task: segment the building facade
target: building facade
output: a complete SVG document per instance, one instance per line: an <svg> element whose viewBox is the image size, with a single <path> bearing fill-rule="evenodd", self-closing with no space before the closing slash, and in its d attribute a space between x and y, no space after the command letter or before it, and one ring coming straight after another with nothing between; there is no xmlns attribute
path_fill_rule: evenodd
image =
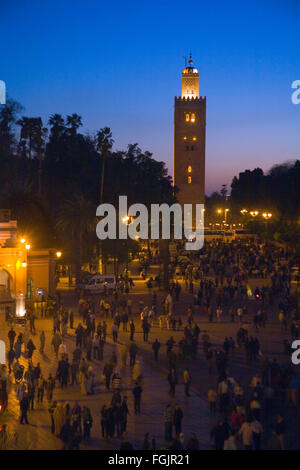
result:
<svg viewBox="0 0 300 470"><path fill-rule="evenodd" d="M204 204L205 192L205 145L206 123L206 97L199 96L199 74L197 69L193 65L192 57L190 56L188 66L183 69L182 76L182 89L180 97L175 97L174 110L174 145L173 180L174 184L179 190L177 197L180 204ZM195 220L193 216L193 225L195 225ZM193 214L196 212L193 206Z"/></svg>
<svg viewBox="0 0 300 470"><path fill-rule="evenodd" d="M7 307L18 316L24 316L26 307L25 301L37 301L43 296L54 296L56 288L55 271L57 259L55 249L48 249L32 250L30 244L18 234L17 221L10 218L10 210L0 210L0 315L6 313Z"/></svg>

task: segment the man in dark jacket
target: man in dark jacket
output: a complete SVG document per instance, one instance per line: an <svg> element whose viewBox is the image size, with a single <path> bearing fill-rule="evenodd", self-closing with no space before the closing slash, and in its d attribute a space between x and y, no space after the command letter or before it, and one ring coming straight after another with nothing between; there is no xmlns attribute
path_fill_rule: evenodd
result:
<svg viewBox="0 0 300 470"><path fill-rule="evenodd" d="M138 346L133 342L132 341L129 347L130 362L130 366L134 366L135 364L136 357L138 349Z"/></svg>
<svg viewBox="0 0 300 470"><path fill-rule="evenodd" d="M172 368L168 375L168 380L170 387L170 388L169 392L170 396L174 397L175 395L175 389L176 385L178 382L176 371L174 368Z"/></svg>
<svg viewBox="0 0 300 470"><path fill-rule="evenodd" d="M178 437L181 432L182 428L182 424L183 414L182 410L177 403L175 406L173 418L174 421L175 433Z"/></svg>
<svg viewBox="0 0 300 470"><path fill-rule="evenodd" d="M215 442L215 446L216 450L223 450L224 448L224 444L225 440L229 437L229 430L227 425L221 420L219 420L216 425L212 430L210 434L211 438L213 438Z"/></svg>
<svg viewBox="0 0 300 470"><path fill-rule="evenodd" d="M13 328L11 328L8 333L8 337L10 342L10 349L13 349L14 342L16 334L16 333Z"/></svg>
<svg viewBox="0 0 300 470"><path fill-rule="evenodd" d="M142 387L138 385L136 385L133 390L132 392L134 396L134 406L135 414L140 414L140 408L142 391Z"/></svg>
<svg viewBox="0 0 300 470"><path fill-rule="evenodd" d="M27 392L24 392L23 398L21 399L20 403L21 415L20 420L20 424L24 424L23 420L24 421L25 419L25 424L29 424L27 416L27 414L29 407L29 400Z"/></svg>
<svg viewBox="0 0 300 470"><path fill-rule="evenodd" d="M157 338L156 338L153 344L152 345L152 349L154 353L154 356L156 362L158 359L158 353L161 346L161 345Z"/></svg>
<svg viewBox="0 0 300 470"><path fill-rule="evenodd" d="M107 361L104 367L103 372L104 377L105 375L106 383L106 389L109 390L110 386L110 382L111 376L113 372L113 366L111 362L109 361Z"/></svg>

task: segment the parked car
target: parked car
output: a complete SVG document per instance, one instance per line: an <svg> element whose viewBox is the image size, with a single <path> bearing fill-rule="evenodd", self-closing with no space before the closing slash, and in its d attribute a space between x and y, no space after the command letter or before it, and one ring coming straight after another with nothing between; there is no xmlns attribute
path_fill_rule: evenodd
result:
<svg viewBox="0 0 300 470"><path fill-rule="evenodd" d="M116 276L112 274L102 275L97 274L93 276L85 282L79 283L77 287L78 289L90 294L97 294L105 292L111 292L117 288Z"/></svg>

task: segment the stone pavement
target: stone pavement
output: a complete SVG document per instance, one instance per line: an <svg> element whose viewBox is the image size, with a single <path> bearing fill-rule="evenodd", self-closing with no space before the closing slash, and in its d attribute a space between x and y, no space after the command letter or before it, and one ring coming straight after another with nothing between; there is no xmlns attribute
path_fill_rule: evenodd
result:
<svg viewBox="0 0 300 470"><path fill-rule="evenodd" d="M139 355L143 376L142 385L143 389L141 411L141 415L136 416L133 411L133 404L131 371L128 365L122 372L122 395L127 394L130 413L128 419L128 435L135 448L140 448L145 432L156 438L158 447L165 448L163 413L168 403L172 403L168 394L168 387L163 370L154 369L143 357ZM19 425L19 404L15 395L15 387L13 378L11 374L8 386L9 392L9 402L8 409L0 418L0 424L7 423L9 432L17 433L18 440L14 448L21 449L61 449L62 442L50 433L50 417L48 411L48 404L45 398L43 404L36 404L36 409L28 413L30 425ZM81 405L86 405L90 407L94 420L90 444L81 446L82 448L97 449L118 449L121 442L116 439L108 442L100 438L100 410L103 404L109 404L112 392L106 391L101 380L103 365L111 356L114 347L116 348L119 356L119 347L109 342L104 348L104 361L93 361L92 364L96 377L95 395L81 397L79 386L70 386L62 391L59 387L54 390L54 400L62 400L72 405L77 399ZM206 403L196 395L188 399L184 397L183 387L178 387L173 403L179 402L184 414L184 432L187 438L191 432L196 431L202 447L207 448L207 421L209 420ZM39 347L39 334L43 328L46 334L45 354L41 355L39 351L34 351L33 364L40 362L43 373L47 377L49 372L55 375L57 363L50 343L51 339L52 319L38 319L36 323L37 334L31 336L38 350ZM74 336L69 335L66 342L69 352L73 351L75 344ZM1 336L7 338L7 328L1 318ZM23 356L20 363L27 366L27 361ZM19 326L15 331L22 330Z"/></svg>
<svg viewBox="0 0 300 470"><path fill-rule="evenodd" d="M165 343L172 334L177 343L183 336L183 331L170 331L156 327L151 328L148 343L144 343L138 316L138 301L142 299L147 304L151 298L145 290L145 282L139 282L131 294L134 309L136 328L135 340L140 348L139 355L144 379L143 384L142 413L139 417L133 414L132 386L129 367L122 371L123 385L122 395L128 395L130 413L128 421L128 435L135 447L139 449L146 431L157 439L158 447L165 447L163 413L170 400L168 393L167 374L167 363L165 351ZM214 368L211 377L208 373L203 353L200 348L197 361L181 361L179 365L179 384L176 388L176 397L174 401L179 403L184 412L183 429L187 438L190 432L195 431L203 448L209 448L209 432L216 419L209 418L206 396L209 385L216 386L217 375ZM37 410L29 413L30 426L18 425L19 406L14 393L14 387L12 383L8 412L0 417L0 423L6 422L11 430L15 430L20 438L16 447L24 449L61 449L61 441L50 434L50 419L46 402L42 405L37 405ZM113 348L120 348L110 342L104 348L104 361L92 361L97 383L95 395L81 397L79 386L69 387L63 391L59 388L55 390L54 399L68 401L72 404L77 399L91 408L94 423L91 434L92 438L89 446L82 445L81 448L104 449L118 449L120 442L116 440L108 442L100 439L100 410L103 404L109 404L111 392L106 392L100 380L104 362L111 357ZM263 354L283 360L282 340L289 335L280 329L275 311L270 317L266 328L256 332L252 324L251 313L244 319L250 335L257 335L261 343ZM57 365L50 343L52 336L52 319L40 319L36 321L37 334L32 338L38 349L40 331L44 329L47 337L44 357L36 350L33 359L34 364L40 362L44 374L55 373ZM218 323L210 323L200 312L195 319L202 330L206 329L209 333L214 347L221 346L226 336L235 336L239 327L238 323L231 324L226 316ZM241 381L246 387L259 366L246 364L243 351L236 351L230 364L230 370L233 376ZM188 364L193 378L192 398L186 398L183 393L182 370ZM175 306L175 312L181 315L183 320L192 296L183 290L180 300ZM76 298L70 290L62 291L63 304L76 310ZM154 362L151 344L157 336L162 345L158 364ZM299 428L299 410L291 410L292 430ZM118 341L128 343L129 333L123 333L121 324ZM74 348L74 333L67 338L68 351L72 352ZM8 330L2 317L0 321L0 330L6 340ZM110 337L111 320L108 320L108 332ZM159 293L159 306L163 297L163 293ZM297 448L298 443L289 444L291 448ZM28 362L23 357L22 362ZM77 316L75 326L78 322Z"/></svg>

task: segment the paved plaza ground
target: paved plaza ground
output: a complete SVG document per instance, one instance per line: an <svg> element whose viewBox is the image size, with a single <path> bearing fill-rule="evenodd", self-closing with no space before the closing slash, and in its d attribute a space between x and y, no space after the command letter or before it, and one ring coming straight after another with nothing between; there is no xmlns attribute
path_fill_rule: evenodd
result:
<svg viewBox="0 0 300 470"><path fill-rule="evenodd" d="M136 416L133 411L133 404L131 370L129 366L121 370L122 380L122 396L127 394L130 413L128 419L128 437L135 448L140 449L145 432L156 438L158 448L168 448L164 438L164 412L168 403L179 403L183 411L183 431L187 439L192 431L197 434L202 449L211 448L209 433L218 416L210 418L206 396L210 385L216 387L217 379L216 367L209 376L201 345L199 346L198 357L195 361L180 362L178 371L179 383L176 388L175 399L170 399L167 378L168 368L165 343L172 334L177 344L183 336L183 328L179 331L169 331L153 325L149 337L149 343L144 343L138 312L138 301L142 299L146 305L150 298L143 281L135 280L135 287L130 294L133 302L133 314L136 325L135 340L139 347L138 359L141 364L143 379L142 384L143 388L141 414ZM111 357L114 347L117 352L120 366L119 350L122 343L129 342L129 333L123 332L121 323L117 346L111 342L111 320L108 320L108 338L104 350L104 361L93 360L92 364L96 377L95 395L81 396L80 386L69 386L62 391L58 384L54 392L54 399L68 402L72 405L77 400L91 409L94 421L90 443L81 445L81 449L118 449L121 441L117 439L109 441L101 439L100 424L100 408L111 401L112 392L106 391L101 378L104 362ZM36 409L29 413L29 425L19 425L19 404L15 395L15 385L11 374L8 382L9 396L8 410L0 418L0 423L6 423L10 432L16 432L18 439L15 448L22 449L61 449L62 442L51 434L47 400L42 404L36 404ZM38 318L36 322L36 335L30 335L37 348L33 357L33 364L40 362L44 377L48 376L49 372L56 373L57 363L51 344L53 323L52 319ZM258 337L264 355L277 358L279 362L288 360L283 354L282 340L289 335L281 331L276 313L270 315L266 329L262 328L259 332L254 331L250 309L249 317L243 320L250 333ZM231 324L226 314L220 323L210 323L200 310L195 319L201 330L208 330L214 348L223 344L225 336L235 337L239 326L238 322ZM259 369L259 364L251 365L246 364L244 351L237 350L230 362L230 373L244 385L248 385L255 372ZM286 440L287 448L299 448L299 440L297 436L299 429L299 411L292 407L287 410L289 422ZM75 314L75 328L79 321L77 313L77 299L73 291L61 283L62 304L73 308ZM175 313L181 315L184 327L187 308L193 298L185 291L183 286L180 301L175 303ZM192 376L191 398L185 397L182 373L184 366L188 366ZM154 360L151 345L157 337L162 344L158 364ZM68 329L67 345L70 357L75 345L74 331ZM39 353L39 335L43 329L46 334L45 354ZM7 339L8 328L2 317L0 321L1 336ZM158 291L158 305L161 305L164 293ZM22 356L21 363L27 366L27 360ZM103 318L97 316L96 323ZM18 334L21 327L15 327ZM260 281L254 280L255 285Z"/></svg>

